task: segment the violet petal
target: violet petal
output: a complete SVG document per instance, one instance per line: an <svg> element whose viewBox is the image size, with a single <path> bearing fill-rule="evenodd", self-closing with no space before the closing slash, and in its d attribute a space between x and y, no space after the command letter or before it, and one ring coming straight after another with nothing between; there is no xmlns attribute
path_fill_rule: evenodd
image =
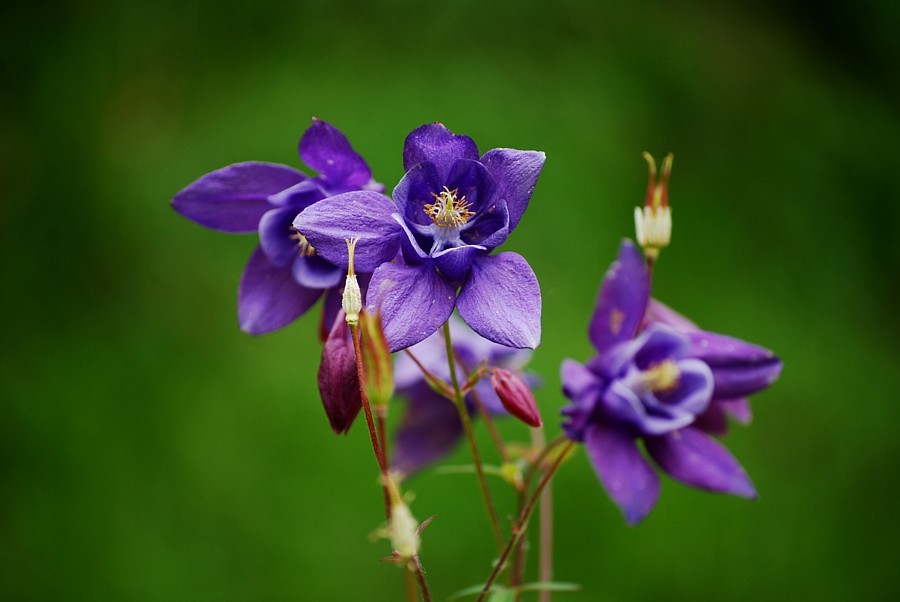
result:
<svg viewBox="0 0 900 602"><path fill-rule="evenodd" d="M658 478L650 465L643 457L634 439L625 431L603 424L594 424L587 431L585 441L587 451L593 465L606 491L623 512L628 523L634 525L642 521L653 508L658 498L660 486Z"/></svg>
<svg viewBox="0 0 900 602"><path fill-rule="evenodd" d="M516 227L527 207L546 158L544 153L537 151L525 151L503 148L489 150L480 160L493 176L498 186L496 197L505 200L509 208L510 219L509 224L510 232Z"/></svg>
<svg viewBox="0 0 900 602"><path fill-rule="evenodd" d="M442 187L436 167L431 163L420 163L413 166L408 170L392 192L392 197L404 219L412 223L427 226L433 223L425 212L425 205L434 203L435 199L433 195L441 193Z"/></svg>
<svg viewBox="0 0 900 602"><path fill-rule="evenodd" d="M535 349L541 342L541 295L537 278L526 260L516 253L505 252L496 255L479 257L473 261L470 276L461 289L457 303L460 315L469 326L484 338L509 347Z"/></svg>
<svg viewBox="0 0 900 602"><path fill-rule="evenodd" d="M238 305L239 325L242 330L254 335L263 334L285 326L307 311L322 294L321 290L302 287L294 281L290 266L282 267L277 266L270 261L260 247L256 247L244 270L239 286Z"/></svg>
<svg viewBox="0 0 900 602"><path fill-rule="evenodd" d="M755 488L744 470L734 457L721 444L695 428L689 427L658 437L649 437L644 440L649 453L660 467L674 478L690 485L707 490L726 493L749 498L755 498L757 494Z"/></svg>
<svg viewBox="0 0 900 602"><path fill-rule="evenodd" d="M437 168L441 180L446 181L450 169L457 160L462 159L478 160L479 154L475 142L467 136L455 134L440 123L424 124L412 131L407 137L404 144L404 169L408 171L415 165L424 162L432 162Z"/></svg>
<svg viewBox="0 0 900 602"><path fill-rule="evenodd" d="M313 123L304 133L299 143L298 152L304 163L321 174L328 185L330 192L341 192L363 188L371 182L371 171L360 155L356 153L343 133L325 121L313 119Z"/></svg>
<svg viewBox="0 0 900 602"><path fill-rule="evenodd" d="M344 279L344 271L316 255L310 256L297 256L292 265L292 274L296 282L303 286L308 288L329 289L338 286Z"/></svg>
<svg viewBox="0 0 900 602"><path fill-rule="evenodd" d="M477 245L466 245L466 246L450 248L436 253L432 257L434 264L447 279L450 283L460 284L468 274L473 262L478 255L486 254L487 250L485 247Z"/></svg>
<svg viewBox="0 0 900 602"><path fill-rule="evenodd" d="M416 266L411 266L388 263L383 264L373 273L367 296L367 311L374 313L380 308L384 330L391 352L399 351L420 342L438 330L450 317L456 302L455 289L438 273L430 261Z"/></svg>
<svg viewBox="0 0 900 602"><path fill-rule="evenodd" d="M388 197L372 191L354 191L327 198L312 205L299 214L293 222L294 227L307 238L319 255L331 263L346 269L348 265L348 253L346 239L359 236L355 256L355 268L357 272L371 272L382 263L392 260L397 253L403 233L401 227L392 217L396 207Z"/></svg>
<svg viewBox="0 0 900 602"><path fill-rule="evenodd" d="M231 233L248 233L255 232L263 215L273 207L266 200L271 195L290 187L306 178L302 172L283 165L259 162L246 162L232 165L206 174L175 195L172 202L173 209L180 214L205 227Z"/></svg>
<svg viewBox="0 0 900 602"><path fill-rule="evenodd" d="M457 409L453 403L434 392L423 381L414 389L403 394L407 397L407 408L396 434L393 446L391 467L406 474L415 472L449 454L460 440L463 432L462 425Z"/></svg>
<svg viewBox="0 0 900 602"><path fill-rule="evenodd" d="M705 331L688 333L691 343L691 355L707 363L712 370L715 382L714 399L728 399L742 397L766 388L778 378L782 369L782 363L771 351L738 339Z"/></svg>
<svg viewBox="0 0 900 602"><path fill-rule="evenodd" d="M632 338L643 320L649 297L649 278L642 254L630 240L624 240L621 245L617 259L607 272L602 285L589 329L590 340L597 350L603 353L615 344Z"/></svg>
<svg viewBox="0 0 900 602"><path fill-rule="evenodd" d="M509 214L506 203L501 199L495 199L474 216L463 228L460 233L461 239L468 244L478 244L491 249L500 245L508 238L510 229L509 224Z"/></svg>
<svg viewBox="0 0 900 602"><path fill-rule="evenodd" d="M299 211L292 207L285 207L274 209L264 214L259 222L259 232L260 246L271 262L279 266L286 266L298 257L299 250L298 245L299 240L291 237L298 235L293 227L293 222Z"/></svg>
<svg viewBox="0 0 900 602"><path fill-rule="evenodd" d="M459 201L463 199L470 204L470 209L477 215L493 198L496 186L492 177L484 165L476 160L458 160L452 166L445 182L446 187L452 191L456 191L456 196Z"/></svg>

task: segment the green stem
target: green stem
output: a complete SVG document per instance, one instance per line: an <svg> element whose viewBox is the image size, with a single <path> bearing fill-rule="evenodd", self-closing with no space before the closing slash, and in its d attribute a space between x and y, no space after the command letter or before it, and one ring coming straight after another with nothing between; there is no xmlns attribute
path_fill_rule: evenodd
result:
<svg viewBox="0 0 900 602"><path fill-rule="evenodd" d="M569 441L552 466L542 478L520 515L519 519L513 530L513 535L502 550L501 555L496 564L481 593L478 598L478 602L484 601L496 579L503 570L512 550L516 547L527 529L529 519L534 510L541 495L574 445L575 441Z"/></svg>
<svg viewBox="0 0 900 602"><path fill-rule="evenodd" d="M503 537L495 506L484 474L483 465L474 432L457 376L449 322L444 323L444 331L449 368L454 395L454 399L472 455L477 477L498 548L503 550Z"/></svg>

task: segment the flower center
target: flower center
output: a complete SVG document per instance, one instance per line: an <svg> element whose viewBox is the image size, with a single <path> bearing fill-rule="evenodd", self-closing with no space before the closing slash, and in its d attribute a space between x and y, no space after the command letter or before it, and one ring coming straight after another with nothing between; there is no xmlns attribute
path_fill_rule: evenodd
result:
<svg viewBox="0 0 900 602"><path fill-rule="evenodd" d="M315 255L315 249L308 241L305 236L295 229L292 228L293 232L290 236L291 240L296 241L298 252L301 256L309 257Z"/></svg>
<svg viewBox="0 0 900 602"><path fill-rule="evenodd" d="M425 205L424 211L435 224L442 228L457 228L467 222L475 213L469 210L470 204L464 197L457 199L458 189L450 190L445 186L439 194L431 193L436 202Z"/></svg>
<svg viewBox="0 0 900 602"><path fill-rule="evenodd" d="M680 371L674 360L665 360L643 371L642 374L645 386L653 393L658 393L670 391L677 386L680 376Z"/></svg>

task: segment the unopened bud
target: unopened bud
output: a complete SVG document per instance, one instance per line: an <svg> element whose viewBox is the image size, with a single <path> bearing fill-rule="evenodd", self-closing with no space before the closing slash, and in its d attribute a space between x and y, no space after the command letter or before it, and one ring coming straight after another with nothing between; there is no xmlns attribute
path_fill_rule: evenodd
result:
<svg viewBox="0 0 900 602"><path fill-rule="evenodd" d="M492 368L491 381L493 387L504 407L509 413L532 427L542 427L542 421L532 392L522 377L508 370L499 368Z"/></svg>
<svg viewBox="0 0 900 602"><path fill-rule="evenodd" d="M351 325L356 325L359 321L359 315L362 308L362 297L359 285L356 276L354 268L354 260L355 246L359 239L357 238L346 239L348 250L348 272L345 280L345 284L342 299L342 306L346 315L346 322Z"/></svg>
<svg viewBox="0 0 900 602"><path fill-rule="evenodd" d="M644 249L648 257L654 258L658 256L660 249L668 245L671 239L672 217L671 209L668 204L668 185L674 156L671 153L665 157L658 181L655 161L651 155L645 152L643 156L648 164L649 173L647 193L644 208L635 208L635 217L636 237L638 242Z"/></svg>
<svg viewBox="0 0 900 602"><path fill-rule="evenodd" d="M331 427L336 434L347 433L362 406L354 350L348 327L339 313L325 342L318 374L318 386L322 402Z"/></svg>
<svg viewBox="0 0 900 602"><path fill-rule="evenodd" d="M361 337L361 342L366 388L370 403L377 407L386 407L394 392L393 369L391 356L382 326L380 311L374 314L366 312L360 315Z"/></svg>

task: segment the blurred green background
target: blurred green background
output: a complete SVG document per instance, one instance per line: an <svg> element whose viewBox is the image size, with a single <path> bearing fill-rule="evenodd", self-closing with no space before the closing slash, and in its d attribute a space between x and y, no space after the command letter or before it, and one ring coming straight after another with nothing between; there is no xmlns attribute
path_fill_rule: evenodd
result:
<svg viewBox="0 0 900 602"><path fill-rule="evenodd" d="M656 272L656 294L706 327L763 344L781 354L787 367L778 386L756 398L753 427L734 429L727 443L752 476L762 496L756 503L699 492L665 479L660 504L644 525L628 529L581 454L556 479L556 577L583 584L581 593L556 595L561 600L898 599L900 449L896 429L900 353L897 146L900 135L900 23L896 2L697 2L376 2L159 2L16 3L0 21L0 238L3 330L0 376L0 600L399 600L403 586L396 568L379 562L388 544L368 540L383 516L373 460L361 422L344 439L331 434L315 391L317 312L278 333L254 339L236 329L236 289L242 267L256 241L205 230L173 213L171 195L202 174L235 161L264 160L299 166L295 145L313 114L340 127L389 189L402 177L401 148L407 131L434 119L474 138L482 150L500 146L545 150L548 160L531 205L507 248L525 254L540 279L544 297L544 342L531 364L546 380L539 398L550 436L559 432L559 361L591 353L584 331L600 279L623 236L633 236L632 209L643 200L647 172L640 151L676 154L671 190L676 230ZM423 558L436 601L485 578L494 555L473 477L428 473L411 482L416 516L439 515L425 535ZM524 440L525 427L506 423L505 434ZM498 482L496 492L505 513L513 504Z"/></svg>

